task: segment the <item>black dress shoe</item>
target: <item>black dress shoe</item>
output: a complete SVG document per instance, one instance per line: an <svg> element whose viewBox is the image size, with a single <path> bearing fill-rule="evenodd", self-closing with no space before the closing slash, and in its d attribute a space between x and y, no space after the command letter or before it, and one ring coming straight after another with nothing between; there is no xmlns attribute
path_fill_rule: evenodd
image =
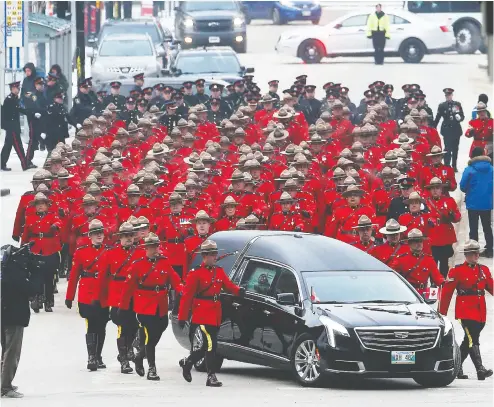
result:
<svg viewBox="0 0 494 407"><path fill-rule="evenodd" d="M183 376L186 381L190 383L192 380L191 370L192 368L192 363L186 358L179 360L179 366L182 368L183 372Z"/></svg>
<svg viewBox="0 0 494 407"><path fill-rule="evenodd" d="M52 307L48 304L45 304L44 308L45 312L53 312L53 311Z"/></svg>
<svg viewBox="0 0 494 407"><path fill-rule="evenodd" d="M27 170L28 169L34 169L39 168L31 162L28 164Z"/></svg>
<svg viewBox="0 0 494 407"><path fill-rule="evenodd" d="M0 168L2 169L0 170L5 171L11 171L11 168L5 166Z"/></svg>
<svg viewBox="0 0 494 407"><path fill-rule="evenodd" d="M222 386L222 382L218 381L218 380L214 373L212 373L208 375L207 379L206 386L211 387L220 387Z"/></svg>

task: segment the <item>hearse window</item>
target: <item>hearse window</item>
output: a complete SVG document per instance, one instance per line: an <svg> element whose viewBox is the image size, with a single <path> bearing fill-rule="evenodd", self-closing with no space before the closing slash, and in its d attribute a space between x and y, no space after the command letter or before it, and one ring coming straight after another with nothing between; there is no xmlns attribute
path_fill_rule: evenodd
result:
<svg viewBox="0 0 494 407"><path fill-rule="evenodd" d="M283 269L279 275L274 285L274 294L275 298L278 294L283 294L290 293L294 294L295 299L298 301L300 300L298 286L296 278L294 274L290 270Z"/></svg>
<svg viewBox="0 0 494 407"><path fill-rule="evenodd" d="M251 260L244 272L241 279L240 286L243 287L248 291L263 295L274 297L273 284L277 276L281 274L284 269L280 267L267 263Z"/></svg>

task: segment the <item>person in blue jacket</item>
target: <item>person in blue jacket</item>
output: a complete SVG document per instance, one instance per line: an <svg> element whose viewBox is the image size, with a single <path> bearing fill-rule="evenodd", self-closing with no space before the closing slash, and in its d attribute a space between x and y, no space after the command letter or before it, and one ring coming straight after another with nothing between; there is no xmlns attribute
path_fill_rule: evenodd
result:
<svg viewBox="0 0 494 407"><path fill-rule="evenodd" d="M486 243L485 252L481 255L491 258L493 257L493 235L491 223L491 219L493 206L493 168L491 159L485 155L485 151L480 147L472 149L472 155L467 167L464 171L460 183L460 190L465 193L466 208L468 212L469 226L469 235L470 239L478 241L478 235L479 217L481 221Z"/></svg>

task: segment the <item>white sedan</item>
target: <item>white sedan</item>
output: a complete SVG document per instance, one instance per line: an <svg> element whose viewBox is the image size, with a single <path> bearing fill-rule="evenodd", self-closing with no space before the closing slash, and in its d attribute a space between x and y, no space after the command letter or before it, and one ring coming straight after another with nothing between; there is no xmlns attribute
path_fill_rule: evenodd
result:
<svg viewBox="0 0 494 407"><path fill-rule="evenodd" d="M283 32L274 48L278 53L301 58L307 63L319 63L323 57L352 56L371 56L374 52L372 40L367 38L367 18L374 10L356 11L345 15L324 26L305 27L301 29ZM442 25L424 19L417 15L401 9L387 11L390 22L390 39L386 40L385 51L386 56L401 56L406 63L419 63L423 58L425 54L440 53L453 50L455 46L455 39L452 27L446 23Z"/></svg>

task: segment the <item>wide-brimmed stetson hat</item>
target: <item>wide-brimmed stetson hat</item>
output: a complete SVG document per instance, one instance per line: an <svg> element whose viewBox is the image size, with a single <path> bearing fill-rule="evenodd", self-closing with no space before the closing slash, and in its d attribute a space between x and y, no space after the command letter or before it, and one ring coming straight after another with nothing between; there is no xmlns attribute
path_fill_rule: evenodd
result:
<svg viewBox="0 0 494 407"><path fill-rule="evenodd" d="M364 228L376 226L376 224L372 223L371 219L367 216L366 215L362 215L358 220L358 224L355 226L351 228L354 229L364 229Z"/></svg>
<svg viewBox="0 0 494 407"><path fill-rule="evenodd" d="M119 235L133 235L135 232L134 226L129 222L123 222L119 228L119 231L116 233L114 234Z"/></svg>
<svg viewBox="0 0 494 407"><path fill-rule="evenodd" d="M139 246L141 246L145 247L150 246L158 246L162 243L161 242L158 236L155 234L151 232L150 232L148 236L144 238L144 243Z"/></svg>
<svg viewBox="0 0 494 407"><path fill-rule="evenodd" d="M407 238L408 242L418 241L422 241L428 239L423 235L422 231L416 228L412 228L407 235Z"/></svg>
<svg viewBox="0 0 494 407"><path fill-rule="evenodd" d="M356 195L360 196L364 195L365 191L361 189L356 185L349 185L346 190L342 193L342 196L346 198L347 197L352 195Z"/></svg>
<svg viewBox="0 0 494 407"><path fill-rule="evenodd" d="M480 246L480 245L477 241L470 239L465 242L465 244L458 251L462 253L479 253L483 251L483 250Z"/></svg>
<svg viewBox="0 0 494 407"><path fill-rule="evenodd" d="M444 155L447 153L443 151L441 147L437 146L433 146L430 151L430 153L426 154L426 156L431 157L433 156Z"/></svg>
<svg viewBox="0 0 494 407"><path fill-rule="evenodd" d="M196 222L203 220L212 223L216 222L216 219L209 216L206 211L202 210L201 210L197 212L196 216L192 219L191 218L190 223L198 223Z"/></svg>
<svg viewBox="0 0 494 407"><path fill-rule="evenodd" d="M202 243L198 252L203 255L212 254L214 254L213 255L218 253L218 247L215 241L209 239L207 240L206 240Z"/></svg>
<svg viewBox="0 0 494 407"><path fill-rule="evenodd" d="M88 229L88 235L90 235L94 233L103 232L104 232L105 228L103 222L98 219L92 219L90 223Z"/></svg>
<svg viewBox="0 0 494 407"><path fill-rule="evenodd" d="M403 201L406 204L411 204L409 203L414 202L418 201L422 203L424 203L424 199L422 198L418 192L414 191L415 192L410 193L409 197Z"/></svg>
<svg viewBox="0 0 494 407"><path fill-rule="evenodd" d="M386 222L385 226L379 229L379 232L384 235L389 235L401 233L405 232L407 229L406 227L399 224L399 222L392 218Z"/></svg>
<svg viewBox="0 0 494 407"><path fill-rule="evenodd" d="M285 192L283 192L280 197L276 202L282 204L289 204L297 202L297 199L293 198L289 193Z"/></svg>
<svg viewBox="0 0 494 407"><path fill-rule="evenodd" d="M425 189L430 189L436 187L443 187L444 185L441 179L437 177L435 177L430 180L429 184L424 186Z"/></svg>
<svg viewBox="0 0 494 407"><path fill-rule="evenodd" d="M231 196L227 196L224 201L224 202L220 205L224 207L227 206L236 206L240 204Z"/></svg>

